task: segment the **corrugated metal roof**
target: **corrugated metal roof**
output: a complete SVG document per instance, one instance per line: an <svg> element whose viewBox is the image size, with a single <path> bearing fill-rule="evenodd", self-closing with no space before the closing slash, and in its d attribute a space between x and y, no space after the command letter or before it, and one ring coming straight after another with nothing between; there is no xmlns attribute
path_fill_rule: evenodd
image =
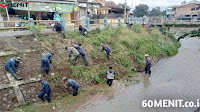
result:
<svg viewBox="0 0 200 112"><path fill-rule="evenodd" d="M117 5L112 1L105 1L105 6L111 8L122 9L122 7L118 5Z"/></svg>
<svg viewBox="0 0 200 112"><path fill-rule="evenodd" d="M196 0L192 0L192 1L185 3L181 5L175 5L171 7L180 7L191 4L199 4L200 6L200 2Z"/></svg>
<svg viewBox="0 0 200 112"><path fill-rule="evenodd" d="M30 0L28 1L35 2L40 2L53 3L76 3L76 0ZM22 0L22 1L23 1L24 0Z"/></svg>

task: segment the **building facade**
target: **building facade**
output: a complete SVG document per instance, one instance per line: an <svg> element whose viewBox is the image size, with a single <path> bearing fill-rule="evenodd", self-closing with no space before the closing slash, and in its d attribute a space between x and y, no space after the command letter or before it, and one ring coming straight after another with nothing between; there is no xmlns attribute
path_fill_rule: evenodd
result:
<svg viewBox="0 0 200 112"><path fill-rule="evenodd" d="M180 5L172 6L168 8L167 8L166 12L166 16L169 17L200 17L200 2L195 0L188 2L184 2Z"/></svg>

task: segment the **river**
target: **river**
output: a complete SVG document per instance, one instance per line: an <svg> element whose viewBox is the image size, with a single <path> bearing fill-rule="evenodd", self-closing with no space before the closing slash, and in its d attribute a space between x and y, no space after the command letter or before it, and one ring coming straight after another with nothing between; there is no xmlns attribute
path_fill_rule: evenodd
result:
<svg viewBox="0 0 200 112"><path fill-rule="evenodd" d="M153 108L145 107L147 108L142 107L142 100L149 100L172 99L182 99L185 101L192 101L196 102L196 100L200 98L200 51L198 51L200 47L200 40L197 38L187 38L180 41L181 43L181 47L178 54L172 57L165 58L160 60L152 66L152 73L150 77L144 74L138 74L141 81L139 84L134 84L128 87L120 94L116 96L111 100L103 101L99 103L94 106L87 108L84 110L78 110L78 112L194 112L197 108L194 107L190 108L159 108L151 107Z"/></svg>

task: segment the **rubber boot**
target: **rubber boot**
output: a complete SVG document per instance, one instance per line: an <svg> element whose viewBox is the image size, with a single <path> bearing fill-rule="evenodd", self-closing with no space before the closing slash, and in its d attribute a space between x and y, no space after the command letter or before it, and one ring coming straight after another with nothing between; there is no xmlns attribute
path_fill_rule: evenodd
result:
<svg viewBox="0 0 200 112"><path fill-rule="evenodd" d="M64 39L67 39L66 35L63 33L62 34Z"/></svg>
<svg viewBox="0 0 200 112"><path fill-rule="evenodd" d="M151 73L151 71L149 71L149 76Z"/></svg>
<svg viewBox="0 0 200 112"><path fill-rule="evenodd" d="M110 58L111 57L107 56L107 59L110 60Z"/></svg>
<svg viewBox="0 0 200 112"><path fill-rule="evenodd" d="M12 74L15 79L18 80L22 80L24 78L19 77L15 72L14 74Z"/></svg>
<svg viewBox="0 0 200 112"><path fill-rule="evenodd" d="M45 101L44 97L42 97L40 98L43 103Z"/></svg>
<svg viewBox="0 0 200 112"><path fill-rule="evenodd" d="M75 96L79 93L73 93L73 96Z"/></svg>
<svg viewBox="0 0 200 112"><path fill-rule="evenodd" d="M46 70L46 74L48 75L49 74L49 70Z"/></svg>
<svg viewBox="0 0 200 112"><path fill-rule="evenodd" d="M42 76L45 76L44 69L42 72Z"/></svg>

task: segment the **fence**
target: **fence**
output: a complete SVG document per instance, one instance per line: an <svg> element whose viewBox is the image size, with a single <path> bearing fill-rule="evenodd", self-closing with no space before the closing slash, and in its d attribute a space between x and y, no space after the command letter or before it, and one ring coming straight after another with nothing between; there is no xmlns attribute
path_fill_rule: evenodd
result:
<svg viewBox="0 0 200 112"><path fill-rule="evenodd" d="M76 24L67 24L65 23L65 19L59 20L64 26L65 28L68 27L75 27L73 28L80 26L78 25L86 26L89 30L90 26L95 26L104 25L106 28L108 25L109 24L121 24L127 22L127 23L138 24L142 24L144 21L146 24L151 23L153 25L173 24L181 24L185 25L190 24L195 24L200 25L200 18L172 18L154 17L150 17L145 19L141 18L132 18L128 17L126 21L125 21L120 17L112 19L110 18L105 17L104 19L92 19L86 18L86 20L71 20L66 22L74 23ZM13 23L20 23L31 24L33 25L35 23L43 25L48 28L51 27L50 24L52 22L59 22L55 20L33 20L29 19L31 20L17 21L0 21L0 23L8 23L6 24ZM12 29L29 28L25 26L21 27L0 27L0 31L2 29ZM80 24L80 22L85 22L85 24Z"/></svg>
<svg viewBox="0 0 200 112"><path fill-rule="evenodd" d="M88 28L89 30L90 26L95 26L104 25L106 28L109 24L113 25L111 24L121 24L126 22L126 21L125 21L120 17L116 19L109 19L106 17L103 19L92 19L86 18L86 20L72 20L68 22L77 22L79 23L75 25L71 24L66 24L65 19L59 20L33 20L31 17L30 20L16 21L0 21L0 23L23 23L27 24L34 25L34 23L40 24L45 26L46 28L53 27L49 24L52 22L61 22L65 28L66 30L66 27L78 27L80 25L80 21L85 21L86 24L81 24L82 26L86 26L87 30ZM127 23L131 23L135 24L139 23L140 25L142 22L142 18L132 18L132 20L129 16L127 19L127 22ZM22 26L24 27L0 27L0 30L5 29L14 29L29 28L26 26ZM98 21L98 24L91 24L92 22L96 22L94 21Z"/></svg>
<svg viewBox="0 0 200 112"><path fill-rule="evenodd" d="M179 24L183 25L194 24L200 24L200 18L196 17L174 17L170 18L160 17L149 17L148 20L149 24L151 21L152 25L158 25L169 24L167 25L174 24Z"/></svg>

